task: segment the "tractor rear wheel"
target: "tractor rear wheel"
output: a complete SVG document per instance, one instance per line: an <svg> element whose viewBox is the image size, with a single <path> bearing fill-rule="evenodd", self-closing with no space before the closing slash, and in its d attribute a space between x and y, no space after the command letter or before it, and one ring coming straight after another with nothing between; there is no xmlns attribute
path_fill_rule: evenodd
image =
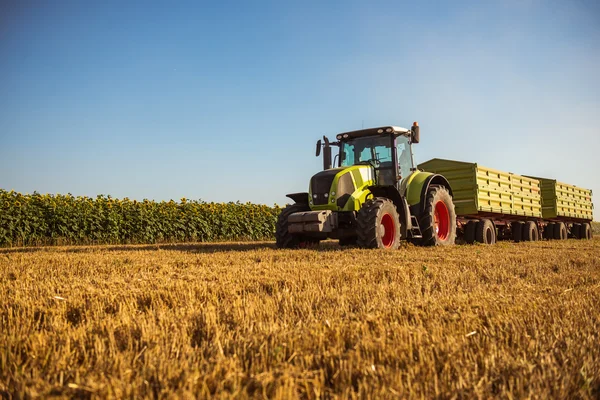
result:
<svg viewBox="0 0 600 400"><path fill-rule="evenodd" d="M378 197L364 203L357 215L357 243L360 248L398 249L400 242L400 221L398 211L392 201L386 198Z"/></svg>
<svg viewBox="0 0 600 400"><path fill-rule="evenodd" d="M538 241L539 237L539 234L536 223L533 221L526 221L523 227L522 236L522 240L525 241Z"/></svg>
<svg viewBox="0 0 600 400"><path fill-rule="evenodd" d="M311 247L319 243L319 239L297 234L291 234L288 230L289 223L288 222L288 217L292 214L297 212L310 211L310 207L306 204L294 203L296 204L289 205L284 208L279 215L276 227L275 238L276 236L276 248L300 248Z"/></svg>
<svg viewBox="0 0 600 400"><path fill-rule="evenodd" d="M567 230L565 225L563 222L559 222L554 225L554 238L558 240L563 240L567 239Z"/></svg>
<svg viewBox="0 0 600 400"><path fill-rule="evenodd" d="M483 219L479 221L476 231L476 241L480 243L487 244L492 244L496 243L496 233L495 228L491 220L487 219Z"/></svg>
<svg viewBox="0 0 600 400"><path fill-rule="evenodd" d="M464 232L464 239L467 244L473 244L475 241L475 234L478 221L472 220L468 221L465 227Z"/></svg>
<svg viewBox="0 0 600 400"><path fill-rule="evenodd" d="M520 222L516 221L518 222L513 222L511 223L511 227L513 239L513 241L517 243L523 240L523 236L524 224L523 222Z"/></svg>
<svg viewBox="0 0 600 400"><path fill-rule="evenodd" d="M593 238L593 235L591 227L589 223L582 223L581 226L579 233L579 238L589 240Z"/></svg>
<svg viewBox="0 0 600 400"><path fill-rule="evenodd" d="M428 192L426 197L424 210L419 219L419 225L421 230L422 236L420 244L424 246L445 245L451 245L455 243L456 235L456 217L455 208L450 193L445 187L439 186L433 186Z"/></svg>
<svg viewBox="0 0 600 400"><path fill-rule="evenodd" d="M549 223L545 226L543 235L545 239L551 240L554 239L554 229L555 223Z"/></svg>

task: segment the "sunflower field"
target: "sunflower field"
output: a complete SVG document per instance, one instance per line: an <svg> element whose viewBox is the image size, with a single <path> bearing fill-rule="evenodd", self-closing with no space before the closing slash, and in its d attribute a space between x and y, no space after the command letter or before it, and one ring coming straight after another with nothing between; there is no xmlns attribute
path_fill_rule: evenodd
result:
<svg viewBox="0 0 600 400"><path fill-rule="evenodd" d="M24 194L0 189L0 246L52 245L57 244L104 244L153 243L199 241L234 241L271 239L274 234L276 220L280 210L278 206L272 207L247 203L210 203L182 198L180 202L170 201L159 202L144 200L140 202L126 198L120 200L104 195L99 195L95 198L68 195Z"/></svg>

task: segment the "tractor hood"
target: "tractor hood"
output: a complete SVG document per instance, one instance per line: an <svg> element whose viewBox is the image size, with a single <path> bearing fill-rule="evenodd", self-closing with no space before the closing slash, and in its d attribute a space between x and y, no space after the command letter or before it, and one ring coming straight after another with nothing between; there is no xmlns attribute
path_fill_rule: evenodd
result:
<svg viewBox="0 0 600 400"><path fill-rule="evenodd" d="M314 210L324 210L349 211L354 210L354 201L363 201L368 192L367 188L375 183L374 172L372 167L368 165L354 165L356 166L334 168L322 171L316 174L311 178L309 188L309 195L310 207Z"/></svg>

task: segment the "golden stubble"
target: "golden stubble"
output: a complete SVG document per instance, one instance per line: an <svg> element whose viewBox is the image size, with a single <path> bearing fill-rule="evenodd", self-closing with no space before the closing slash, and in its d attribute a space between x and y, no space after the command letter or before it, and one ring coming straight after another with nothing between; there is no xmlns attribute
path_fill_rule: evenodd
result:
<svg viewBox="0 0 600 400"><path fill-rule="evenodd" d="M249 243L29 248L0 250L0 395L20 397L35 396L137 398L149 397L362 398L526 398L597 398L600 394L600 240L576 240L428 248L405 245L393 252L341 248L329 241L316 250L276 250L271 242Z"/></svg>

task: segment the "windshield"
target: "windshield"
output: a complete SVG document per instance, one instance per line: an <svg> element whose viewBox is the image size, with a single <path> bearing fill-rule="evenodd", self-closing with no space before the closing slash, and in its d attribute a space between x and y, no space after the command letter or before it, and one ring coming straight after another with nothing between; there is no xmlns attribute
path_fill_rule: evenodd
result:
<svg viewBox="0 0 600 400"><path fill-rule="evenodd" d="M362 163L369 164L392 163L392 153L391 149L392 143L392 139L388 136L371 136L369 137L355 138L342 144L340 155L340 166L350 166Z"/></svg>

